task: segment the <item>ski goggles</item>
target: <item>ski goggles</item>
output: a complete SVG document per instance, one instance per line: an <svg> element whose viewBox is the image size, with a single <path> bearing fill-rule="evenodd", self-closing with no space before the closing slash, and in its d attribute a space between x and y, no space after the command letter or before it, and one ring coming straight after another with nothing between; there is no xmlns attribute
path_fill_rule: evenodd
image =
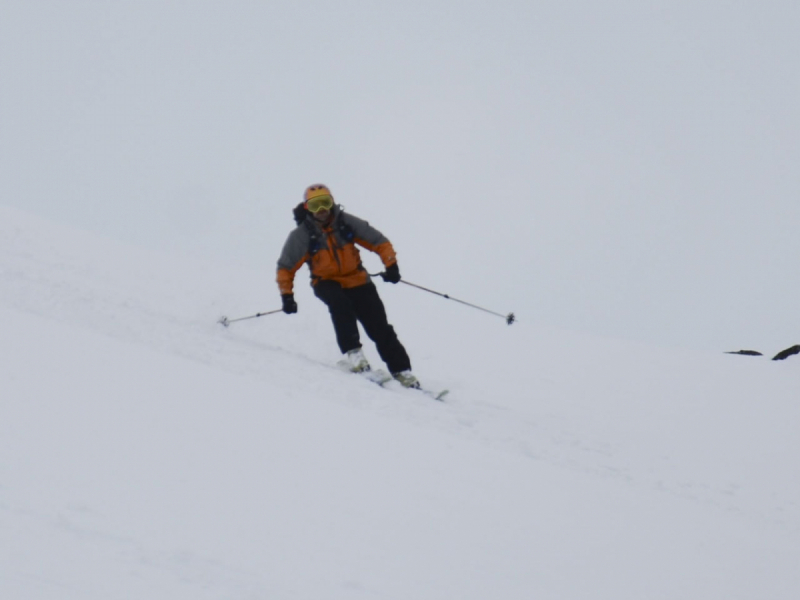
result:
<svg viewBox="0 0 800 600"><path fill-rule="evenodd" d="M324 195L316 196L306 201L306 209L313 213L316 213L322 210L330 210L333 206L333 199L331 195L328 194Z"/></svg>

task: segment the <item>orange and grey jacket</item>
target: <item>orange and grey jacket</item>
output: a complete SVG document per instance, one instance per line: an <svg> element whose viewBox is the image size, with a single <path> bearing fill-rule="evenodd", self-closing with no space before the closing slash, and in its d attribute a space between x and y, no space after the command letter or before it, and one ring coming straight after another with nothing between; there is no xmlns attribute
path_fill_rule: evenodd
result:
<svg viewBox="0 0 800 600"><path fill-rule="evenodd" d="M333 218L330 224L324 227L309 216L294 230L288 236L277 264L277 281L281 294L292 294L295 274L305 262L310 266L312 286L321 280L333 280L339 282L346 289L366 284L370 277L362 264L357 244L379 255L385 267L390 266L396 262L396 256L392 244L381 232L370 226L368 222L346 213L337 205L332 208Z"/></svg>

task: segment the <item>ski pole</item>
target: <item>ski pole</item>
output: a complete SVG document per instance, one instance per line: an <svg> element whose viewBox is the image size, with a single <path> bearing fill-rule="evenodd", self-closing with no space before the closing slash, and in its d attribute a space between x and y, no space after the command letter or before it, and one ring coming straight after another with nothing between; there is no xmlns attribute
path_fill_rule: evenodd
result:
<svg viewBox="0 0 800 600"><path fill-rule="evenodd" d="M221 317L217 322L221 324L225 327L228 327L230 323L238 321L256 318L277 313L282 312L282 309L277 309L271 311L260 313L253 315L237 318L229 319L225 316Z"/></svg>
<svg viewBox="0 0 800 600"><path fill-rule="evenodd" d="M400 282L405 284L439 296L491 314L505 319L508 325L510 325L515 322L516 318L513 312L506 315L490 310L450 296L446 294L432 290L414 283L401 279ZM381 275L381 273L376 274L371 274L373 277Z"/></svg>

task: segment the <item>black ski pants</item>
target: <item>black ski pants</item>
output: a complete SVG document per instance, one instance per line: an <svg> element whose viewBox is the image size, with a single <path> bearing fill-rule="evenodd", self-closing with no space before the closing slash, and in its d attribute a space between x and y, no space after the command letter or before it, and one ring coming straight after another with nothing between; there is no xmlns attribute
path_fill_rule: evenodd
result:
<svg viewBox="0 0 800 600"><path fill-rule="evenodd" d="M376 345L377 351L391 373L397 373L411 368L409 357L404 347L398 339L393 327L388 322L384 305L378 294L376 287L371 281L364 285L353 288L344 288L337 282L330 280L321 280L313 286L315 295L327 305L330 313L339 347L342 353L361 347L357 322L360 322L368 336Z"/></svg>

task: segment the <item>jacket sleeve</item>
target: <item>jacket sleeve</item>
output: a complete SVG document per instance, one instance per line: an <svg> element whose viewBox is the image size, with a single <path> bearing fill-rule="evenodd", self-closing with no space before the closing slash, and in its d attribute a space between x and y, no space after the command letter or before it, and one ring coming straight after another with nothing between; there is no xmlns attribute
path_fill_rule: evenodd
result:
<svg viewBox="0 0 800 600"><path fill-rule="evenodd" d="M303 228L299 227L288 236L277 264L277 275L276 279L281 294L289 294L293 293L293 288L294 278L297 271L308 259L308 233Z"/></svg>
<svg viewBox="0 0 800 600"><path fill-rule="evenodd" d="M397 262L396 254L390 241L379 231L373 227L366 221L347 213L343 216L347 225L351 227L354 233L354 242L363 247L379 255L385 267L388 267Z"/></svg>

